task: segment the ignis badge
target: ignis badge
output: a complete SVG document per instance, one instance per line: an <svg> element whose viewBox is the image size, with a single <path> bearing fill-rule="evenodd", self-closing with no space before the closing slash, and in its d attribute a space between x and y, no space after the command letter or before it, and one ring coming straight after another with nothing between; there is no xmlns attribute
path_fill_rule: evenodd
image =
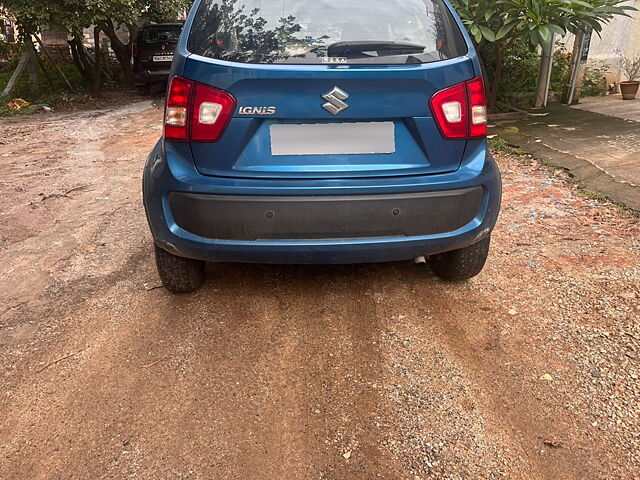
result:
<svg viewBox="0 0 640 480"><path fill-rule="evenodd" d="M276 112L276 107L240 107L239 113L243 115L274 115Z"/></svg>

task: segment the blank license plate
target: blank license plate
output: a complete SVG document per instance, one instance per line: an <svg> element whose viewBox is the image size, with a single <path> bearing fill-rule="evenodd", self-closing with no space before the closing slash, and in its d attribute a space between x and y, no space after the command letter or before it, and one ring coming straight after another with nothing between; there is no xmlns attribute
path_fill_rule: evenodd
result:
<svg viewBox="0 0 640 480"><path fill-rule="evenodd" d="M270 128L272 156L301 155L342 155L365 154L391 154L396 152L395 137L395 126L393 122L373 122L367 123L362 122L358 123L304 124L284 124L272 125Z"/></svg>
<svg viewBox="0 0 640 480"><path fill-rule="evenodd" d="M153 56L153 61L156 62L171 62L173 59L173 55L155 55L157 56Z"/></svg>

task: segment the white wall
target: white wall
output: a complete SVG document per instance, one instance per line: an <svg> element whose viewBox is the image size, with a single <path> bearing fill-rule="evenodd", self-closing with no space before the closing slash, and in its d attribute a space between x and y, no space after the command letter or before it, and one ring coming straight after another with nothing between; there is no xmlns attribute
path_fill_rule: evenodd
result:
<svg viewBox="0 0 640 480"><path fill-rule="evenodd" d="M607 25L604 27L600 38L595 32L592 38L589 56L589 63L594 62L604 62L611 67L611 81L627 80L621 77L619 52L628 57L640 55L640 11L630 13L632 18L617 16ZM570 52L573 46L573 35L569 35L566 40L566 47ZM640 9L640 0L629 0L626 4Z"/></svg>

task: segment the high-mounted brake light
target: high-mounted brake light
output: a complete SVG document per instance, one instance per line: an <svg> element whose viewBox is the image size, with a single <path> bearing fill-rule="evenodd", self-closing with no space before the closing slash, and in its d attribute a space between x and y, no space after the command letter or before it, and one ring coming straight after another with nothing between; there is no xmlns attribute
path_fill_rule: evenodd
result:
<svg viewBox="0 0 640 480"><path fill-rule="evenodd" d="M165 114L165 139L175 141L215 142L221 137L231 118L236 106L236 101L230 94L212 87L187 80L176 75L171 81Z"/></svg>
<svg viewBox="0 0 640 480"><path fill-rule="evenodd" d="M433 115L443 136L448 139L466 139L487 137L487 113L485 89L482 77L477 77L471 80L450 87L435 94L430 101Z"/></svg>

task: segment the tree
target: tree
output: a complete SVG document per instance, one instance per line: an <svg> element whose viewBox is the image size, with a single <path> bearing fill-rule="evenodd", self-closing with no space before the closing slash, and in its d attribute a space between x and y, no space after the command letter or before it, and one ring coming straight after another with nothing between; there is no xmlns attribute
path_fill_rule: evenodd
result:
<svg viewBox="0 0 640 480"><path fill-rule="evenodd" d="M133 81L133 75L131 58L133 46L139 27L151 21L158 22L165 22L176 21L181 13L188 9L193 0L86 0L87 7L94 12L94 21L109 38L112 49L121 67L125 81L130 85ZM119 37L117 31L120 27L127 30L129 39L126 43Z"/></svg>
<svg viewBox="0 0 640 480"><path fill-rule="evenodd" d="M99 96L101 91L103 62L99 39L101 31L109 37L112 48L121 67L126 84L132 83L133 77L131 60L132 48L139 26L151 21L175 21L179 15L190 6L192 0L31 0L27 3L23 0L3 0L4 7L15 16L20 29L24 35L38 32L42 29L54 29L67 32L71 38L69 43L74 63L91 88L93 94ZM96 43L95 54L91 57L84 47L84 29L94 25L93 34ZM125 28L129 34L129 40L125 42L120 39L117 33L118 28Z"/></svg>
<svg viewBox="0 0 640 480"><path fill-rule="evenodd" d="M590 27L599 34L604 26L616 15L629 16L627 12L636 9L623 3L627 0L590 0L589 2L581 0L453 0L453 4L476 43L487 42L493 44L494 52L493 64L489 66L492 71L492 81L488 89L489 110L495 110L499 85L502 76L503 60L502 52L506 44L517 39L523 40L533 48L548 46L552 39L552 32L564 37L568 32L577 34ZM487 66L482 65L486 72Z"/></svg>
<svg viewBox="0 0 640 480"><path fill-rule="evenodd" d="M101 64L99 50L96 48L96 55L91 59L83 45L84 35L84 28L89 27L92 23L95 13L87 7L85 0L32 0L28 2L21 0L3 0L4 7L15 17L21 36L26 37L37 33L41 30L48 28L67 32L71 38L69 43L75 65L89 85L94 96L100 96L102 84ZM99 32L94 31L94 38Z"/></svg>

